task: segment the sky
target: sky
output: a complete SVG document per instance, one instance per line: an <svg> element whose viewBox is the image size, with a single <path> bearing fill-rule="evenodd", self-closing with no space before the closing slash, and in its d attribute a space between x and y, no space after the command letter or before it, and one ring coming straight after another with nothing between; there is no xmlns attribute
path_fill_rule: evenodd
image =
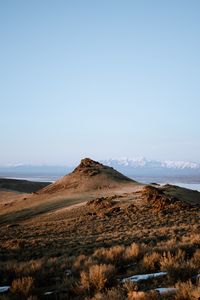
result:
<svg viewBox="0 0 200 300"><path fill-rule="evenodd" d="M37 0L31 1L23 0L0 0L0 164L24 163L29 164L70 164L78 161L84 157L99 159L122 157L146 157L150 159L169 160L187 160L200 162L200 1L170 0L166 1L148 0L87 0L83 1L70 0Z"/></svg>

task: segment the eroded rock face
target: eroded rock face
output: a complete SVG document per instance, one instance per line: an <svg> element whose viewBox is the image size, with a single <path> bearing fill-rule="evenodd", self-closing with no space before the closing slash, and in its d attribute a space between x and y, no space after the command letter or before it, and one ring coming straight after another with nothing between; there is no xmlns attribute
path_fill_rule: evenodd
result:
<svg viewBox="0 0 200 300"><path fill-rule="evenodd" d="M89 175L89 176L93 176L99 173L101 168L102 170L104 167L101 163L94 161L89 158L84 158L86 159L82 159L80 164L74 169L73 173L85 173Z"/></svg>
<svg viewBox="0 0 200 300"><path fill-rule="evenodd" d="M87 167L89 168L94 167L103 167L103 164L100 163L89 158L84 158L86 159L82 159L80 163L74 171L77 171L83 169Z"/></svg>
<svg viewBox="0 0 200 300"><path fill-rule="evenodd" d="M91 206L97 209L106 209L111 207L115 204L112 197L102 197L92 200L88 201L87 204L89 206Z"/></svg>
<svg viewBox="0 0 200 300"><path fill-rule="evenodd" d="M84 158L86 159L82 159L80 163L74 170L72 173L73 174L81 174L81 173L87 176L93 176L102 173L109 173L111 174L117 172L112 168L104 165L100 163L89 158Z"/></svg>
<svg viewBox="0 0 200 300"><path fill-rule="evenodd" d="M166 193L162 190L158 188L151 186L146 186L143 191L142 194L142 196L147 200L145 201L153 207L151 208L153 208L159 211L162 210L164 210L168 208L184 208L188 207L188 204L185 203L174 197L170 195L164 194Z"/></svg>

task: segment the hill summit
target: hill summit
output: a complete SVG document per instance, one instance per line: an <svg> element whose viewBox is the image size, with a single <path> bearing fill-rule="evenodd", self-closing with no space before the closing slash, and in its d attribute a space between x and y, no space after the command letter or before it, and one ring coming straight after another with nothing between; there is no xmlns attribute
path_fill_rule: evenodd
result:
<svg viewBox="0 0 200 300"><path fill-rule="evenodd" d="M71 173L66 175L52 184L41 190L41 192L49 193L53 193L65 190L68 191L90 191L102 189L107 189L116 188L119 186L129 184L135 182L133 180L125 176L111 167L102 164L89 158L86 158L81 160L80 164Z"/></svg>
<svg viewBox="0 0 200 300"><path fill-rule="evenodd" d="M84 176L94 176L98 174L104 174L113 179L121 181L132 181L131 179L125 176L113 168L102 164L89 158L86 158L81 160L80 164L76 167L72 173L75 174L84 174Z"/></svg>

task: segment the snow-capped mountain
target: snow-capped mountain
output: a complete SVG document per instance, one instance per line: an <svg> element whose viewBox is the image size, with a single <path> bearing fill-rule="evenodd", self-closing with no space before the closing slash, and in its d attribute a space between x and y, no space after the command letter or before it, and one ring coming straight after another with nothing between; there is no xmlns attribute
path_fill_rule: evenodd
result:
<svg viewBox="0 0 200 300"><path fill-rule="evenodd" d="M127 158L121 158L119 159L109 159L102 161L105 164L113 167L116 166L122 167L141 168L158 168L177 169L182 169L180 170L187 169L200 169L200 163L183 161L165 161L153 160L149 160L145 158L135 158L131 159Z"/></svg>
<svg viewBox="0 0 200 300"><path fill-rule="evenodd" d="M200 163L195 162L179 161L168 161L150 160L143 158L132 158L134 159L127 158L113 159L109 159L102 161L103 164L108 165L116 169L121 172L130 176L168 176L191 175L200 176Z"/></svg>
<svg viewBox="0 0 200 300"><path fill-rule="evenodd" d="M200 169L200 164L198 163L193 162L177 161L165 161L161 164L162 166L163 167L177 169Z"/></svg>
<svg viewBox="0 0 200 300"><path fill-rule="evenodd" d="M154 160L150 160L143 157L139 158L129 158L123 157L114 159L112 158L104 160L101 160L101 163L110 166L114 168L141 169L162 169L183 170L200 170L200 163L187 161L176 161L168 160L164 161ZM73 170L74 166L48 165L28 165L20 163L16 164L12 164L4 166L0 166L0 170L4 169L5 170L13 170L24 171L28 170L32 171L57 172L65 172L69 170Z"/></svg>

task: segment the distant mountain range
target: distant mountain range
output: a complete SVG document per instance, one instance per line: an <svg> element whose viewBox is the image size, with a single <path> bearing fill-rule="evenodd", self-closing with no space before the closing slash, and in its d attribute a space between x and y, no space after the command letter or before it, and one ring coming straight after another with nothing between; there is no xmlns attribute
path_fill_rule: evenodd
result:
<svg viewBox="0 0 200 300"><path fill-rule="evenodd" d="M185 161L165 161L153 160L149 160L145 158L133 159L126 158L122 158L120 159L112 159L104 160L103 163L109 166L111 166L122 172L123 172L129 175L179 175L186 174L184 175L195 174L199 174L200 176L200 163Z"/></svg>
<svg viewBox="0 0 200 300"><path fill-rule="evenodd" d="M157 168L176 169L182 169L180 170L187 169L200 169L200 163L185 161L165 161L153 160L149 160L145 158L133 159L126 158L123 158L119 159L113 159L103 160L104 164L106 164L110 166L115 166L133 168Z"/></svg>
<svg viewBox="0 0 200 300"><path fill-rule="evenodd" d="M149 160L145 158L135 158L131 159L127 158L122 158L118 159L112 159L102 160L101 163L112 167L126 175L133 177L134 176L174 176L189 175L200 176L200 163L195 162L183 161L169 161ZM19 164L15 165L0 166L0 177L7 176L14 176L18 175L26 177L27 174L35 176L37 175L44 176L51 176L56 178L64 175L70 172L74 169L74 166L60 166L38 165L30 165Z"/></svg>

